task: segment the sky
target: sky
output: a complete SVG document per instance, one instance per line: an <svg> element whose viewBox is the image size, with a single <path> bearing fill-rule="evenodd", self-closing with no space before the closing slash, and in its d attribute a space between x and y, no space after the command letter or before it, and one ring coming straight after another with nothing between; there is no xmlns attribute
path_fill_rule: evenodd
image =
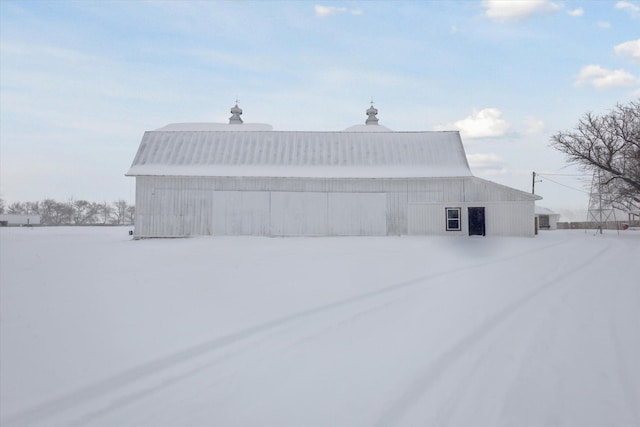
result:
<svg viewBox="0 0 640 427"><path fill-rule="evenodd" d="M537 203L560 212L566 221L586 218L590 177L566 162L564 156L550 146L551 135L574 128L585 113L606 114L617 105L640 99L640 1L498 1L134 1L0 1L0 196L7 202L41 200L45 198L99 201L135 200L135 178L125 177L144 132L177 122L228 122L231 108L238 99L246 123L270 123L275 130L338 131L366 121L366 111L373 99L381 125L396 131L460 130L473 174L524 191L531 191L533 170L538 174L535 191L545 199Z"/></svg>

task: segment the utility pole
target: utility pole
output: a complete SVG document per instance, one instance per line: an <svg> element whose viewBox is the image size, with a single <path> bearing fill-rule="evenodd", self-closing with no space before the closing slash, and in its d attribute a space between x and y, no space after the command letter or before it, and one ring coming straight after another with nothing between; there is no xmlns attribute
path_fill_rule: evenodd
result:
<svg viewBox="0 0 640 427"><path fill-rule="evenodd" d="M535 181L536 173L534 170L532 173L532 194L535 194Z"/></svg>
<svg viewBox="0 0 640 427"><path fill-rule="evenodd" d="M542 180L540 180L536 181L536 177L537 175L535 171L533 172L532 173L532 194L535 194L535 183L538 182L542 182Z"/></svg>

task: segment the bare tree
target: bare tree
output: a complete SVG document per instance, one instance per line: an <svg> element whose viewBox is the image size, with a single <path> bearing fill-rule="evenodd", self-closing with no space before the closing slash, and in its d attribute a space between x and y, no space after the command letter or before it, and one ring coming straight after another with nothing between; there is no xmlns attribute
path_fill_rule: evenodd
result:
<svg viewBox="0 0 640 427"><path fill-rule="evenodd" d="M125 224L129 225L134 224L135 216L135 206L130 204L127 208L126 213L126 219Z"/></svg>
<svg viewBox="0 0 640 427"><path fill-rule="evenodd" d="M609 114L598 116L591 113L585 114L573 131L566 131L560 132L552 137L552 146L565 154L569 162L579 165L585 171L601 170L604 177L601 188L605 189L616 206L625 210L640 210L640 100L624 105L618 104Z"/></svg>
<svg viewBox="0 0 640 427"><path fill-rule="evenodd" d="M52 199L44 199L41 204L41 223L45 225L60 225L64 222L63 204L59 203Z"/></svg>
<svg viewBox="0 0 640 427"><path fill-rule="evenodd" d="M108 224L111 218L111 216L113 212L113 209L106 201L98 205L99 207L98 213L102 216L102 224L104 225Z"/></svg>
<svg viewBox="0 0 640 427"><path fill-rule="evenodd" d="M67 225L74 224L74 216L75 212L74 201L72 197L65 203L61 203L60 208L62 211L63 219L62 223Z"/></svg>
<svg viewBox="0 0 640 427"><path fill-rule="evenodd" d="M25 202L25 209L27 214L39 214L40 212L40 202L36 201L37 202Z"/></svg>
<svg viewBox="0 0 640 427"><path fill-rule="evenodd" d="M20 202L14 202L8 206L7 211L8 214L24 214L26 213L24 204Z"/></svg>
<svg viewBox="0 0 640 427"><path fill-rule="evenodd" d="M98 213L98 207L95 203L91 203L85 200L78 200L73 203L74 211L74 223L78 225L92 224L96 222Z"/></svg>
<svg viewBox="0 0 640 427"><path fill-rule="evenodd" d="M112 223L114 224L121 225L125 223L126 216L127 210L127 203L124 199L120 199L112 203L113 210L113 214Z"/></svg>
<svg viewBox="0 0 640 427"><path fill-rule="evenodd" d="M53 199L49 199L33 202L15 202L8 205L5 200L0 199L0 213L40 215L40 224L45 225L77 225L108 224L119 225L132 224L136 208L122 199L110 204L106 202L99 203L82 200L75 200L71 198L65 202L59 202Z"/></svg>

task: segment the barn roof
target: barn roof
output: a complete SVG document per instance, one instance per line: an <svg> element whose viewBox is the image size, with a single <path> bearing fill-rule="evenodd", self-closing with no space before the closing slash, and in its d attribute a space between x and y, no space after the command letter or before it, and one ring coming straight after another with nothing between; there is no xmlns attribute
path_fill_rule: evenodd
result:
<svg viewBox="0 0 640 427"><path fill-rule="evenodd" d="M316 132L251 130L243 125L226 125L225 130L202 126L169 125L158 130L145 132L132 165L126 175L131 176L155 175L164 176L226 176L371 178L471 176L464 149L458 132L404 132L380 131L377 126L367 126L377 131L366 132L361 129L339 132Z"/></svg>

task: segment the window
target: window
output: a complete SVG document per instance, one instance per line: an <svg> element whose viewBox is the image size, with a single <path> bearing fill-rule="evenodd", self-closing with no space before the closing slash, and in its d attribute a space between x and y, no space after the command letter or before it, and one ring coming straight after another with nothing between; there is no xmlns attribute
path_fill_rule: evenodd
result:
<svg viewBox="0 0 640 427"><path fill-rule="evenodd" d="M548 229L550 228L549 215L540 215L539 218L539 228L544 229Z"/></svg>
<svg viewBox="0 0 640 427"><path fill-rule="evenodd" d="M461 231L461 223L460 219L461 213L461 208L446 208L446 231Z"/></svg>

